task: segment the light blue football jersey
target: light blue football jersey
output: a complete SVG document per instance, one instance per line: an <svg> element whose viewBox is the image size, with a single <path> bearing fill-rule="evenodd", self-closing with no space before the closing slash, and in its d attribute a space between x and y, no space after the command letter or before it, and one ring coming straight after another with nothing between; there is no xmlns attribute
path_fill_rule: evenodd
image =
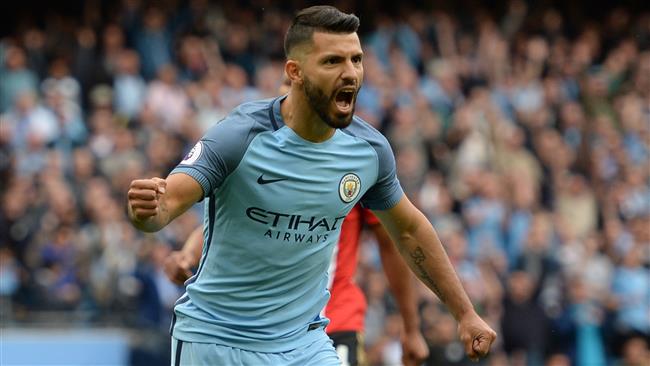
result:
<svg viewBox="0 0 650 366"><path fill-rule="evenodd" d="M308 142L284 124L280 111L280 104L284 97L242 104L223 120L212 127L170 174L185 173L202 185L205 202L204 237L203 255L196 274L187 283L186 292L175 305L171 334L182 341L219 344L259 352L285 352L309 344L323 334L311 330L324 326L328 321L319 315L329 298L327 271L343 220L357 202L371 209L383 210L393 207L401 199L403 192L396 177L394 157L388 142L379 132L356 116L346 129L336 130L332 138L320 143Z"/></svg>

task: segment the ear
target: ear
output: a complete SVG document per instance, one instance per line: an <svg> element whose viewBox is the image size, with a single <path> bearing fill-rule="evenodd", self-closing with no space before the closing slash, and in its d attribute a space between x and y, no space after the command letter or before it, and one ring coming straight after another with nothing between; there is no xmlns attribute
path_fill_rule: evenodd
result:
<svg viewBox="0 0 650 366"><path fill-rule="evenodd" d="M296 83L297 84L302 84L303 78L303 74L301 66L299 61L290 59L285 63L285 73L292 84Z"/></svg>

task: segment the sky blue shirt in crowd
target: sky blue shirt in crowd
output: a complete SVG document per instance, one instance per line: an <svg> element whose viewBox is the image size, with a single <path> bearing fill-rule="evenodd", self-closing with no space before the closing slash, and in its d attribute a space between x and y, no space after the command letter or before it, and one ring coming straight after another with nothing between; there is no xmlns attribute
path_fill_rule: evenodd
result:
<svg viewBox="0 0 650 366"><path fill-rule="evenodd" d="M401 199L403 192L397 179L393 154L387 141L379 132L356 116L346 129L336 130L331 138L321 143L308 142L284 125L280 111L282 97L242 104L222 121L213 126L171 174L183 173L191 176L202 186L205 200L204 239L203 255L196 274L188 282L186 292L176 304L171 335L183 341L219 344L259 352L285 352L314 342L323 333L311 331L326 325L328 321L319 315L329 298L327 272L334 246L338 239L343 219L358 201L370 209L381 210L391 208Z"/></svg>

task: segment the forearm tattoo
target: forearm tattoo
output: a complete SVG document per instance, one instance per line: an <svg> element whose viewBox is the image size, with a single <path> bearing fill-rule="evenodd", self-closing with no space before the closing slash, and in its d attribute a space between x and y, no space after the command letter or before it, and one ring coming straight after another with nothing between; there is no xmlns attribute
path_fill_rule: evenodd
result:
<svg viewBox="0 0 650 366"><path fill-rule="evenodd" d="M414 251L410 253L411 258L413 262L417 268L416 273L421 280L430 287L442 302L446 302L445 298L442 293L433 280L427 272L423 265L424 260L425 261L426 257L422 249L418 246Z"/></svg>

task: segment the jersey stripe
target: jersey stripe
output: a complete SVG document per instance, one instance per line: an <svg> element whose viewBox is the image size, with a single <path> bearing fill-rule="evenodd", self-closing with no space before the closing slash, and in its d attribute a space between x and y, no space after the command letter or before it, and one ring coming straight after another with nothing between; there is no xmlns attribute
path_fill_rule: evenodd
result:
<svg viewBox="0 0 650 366"><path fill-rule="evenodd" d="M208 255L212 240L214 229L214 225L216 214L215 216L216 207L215 198L212 194L209 199L209 223L208 230L209 230L207 239L204 244L206 247L205 252L202 258L199 266L196 273L190 281L194 282L194 281L199 275Z"/></svg>
<svg viewBox="0 0 650 366"><path fill-rule="evenodd" d="M268 110L269 118L273 127L273 131L277 131L279 127L278 126L276 119L275 119L273 107L275 103L280 97L273 99L270 104Z"/></svg>

